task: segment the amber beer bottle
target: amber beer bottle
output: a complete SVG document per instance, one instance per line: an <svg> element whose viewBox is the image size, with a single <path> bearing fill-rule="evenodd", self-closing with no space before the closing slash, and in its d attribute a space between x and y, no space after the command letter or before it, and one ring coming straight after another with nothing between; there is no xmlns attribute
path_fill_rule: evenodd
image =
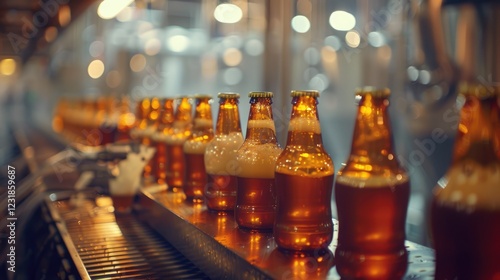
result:
<svg viewBox="0 0 500 280"><path fill-rule="evenodd" d="M117 133L115 137L115 142L126 142L132 140L130 136L130 132L134 125L136 118L134 114L130 110L130 103L128 97L122 96L119 102L118 109L118 114Z"/></svg>
<svg viewBox="0 0 500 280"><path fill-rule="evenodd" d="M208 177L208 183L204 192L204 196L209 209L217 211L233 211L235 207L237 186L237 179L234 175L236 167L236 157L237 151L243 142L238 104L240 95L236 93L218 93L219 103L218 113L215 134L212 140L207 146L205 152L205 166Z"/></svg>
<svg viewBox="0 0 500 280"><path fill-rule="evenodd" d="M184 192L187 198L192 200L194 202L203 202L203 192L208 181L204 161L204 155L206 147L213 138L214 134L211 107L210 103L212 98L208 95L196 95L195 98L196 101L192 133L183 145L186 167L186 181L184 187Z"/></svg>
<svg viewBox="0 0 500 280"><path fill-rule="evenodd" d="M152 137L152 143L156 150L155 154L153 158L153 171L155 180L157 184L166 184L166 168L168 159L166 153L166 142L169 137L170 130L174 122L174 98L166 98L160 101L163 103L160 111L160 115L158 119L157 131Z"/></svg>
<svg viewBox="0 0 500 280"><path fill-rule="evenodd" d="M142 140L143 144L149 146L153 146L153 142L152 139L154 134L156 133L158 122L157 123L160 113L160 100L156 97L152 97L150 103L150 109L146 121L146 126L144 130L142 130ZM151 182L153 179L153 168L154 162L152 158L144 168L143 176L146 180L146 182Z"/></svg>
<svg viewBox="0 0 500 280"><path fill-rule="evenodd" d="M434 195L431 205L431 226L433 241L436 252L436 264L435 279L500 279L500 158L499 154L500 146L500 139L495 135L500 129L499 88L495 89L480 85L461 86L461 96L465 98L465 102L461 110L457 136L454 148L452 163L444 177L440 179L434 190Z"/></svg>
<svg viewBox="0 0 500 280"><path fill-rule="evenodd" d="M174 123L167 134L166 143L166 156L167 160L166 171L166 181L168 186L168 190L175 192L182 191L185 183L185 173L186 166L184 157L183 146L187 138L191 135L192 125L192 106L190 102L190 98L186 96L181 97L175 113Z"/></svg>
<svg viewBox="0 0 500 280"><path fill-rule="evenodd" d="M139 101L136 108L136 121L134 126L130 132L131 139L139 143L144 145L149 146L149 139L143 137L144 133L143 132L148 126L148 116L151 110L151 100L148 98L144 98Z"/></svg>
<svg viewBox="0 0 500 280"><path fill-rule="evenodd" d="M276 208L276 196L275 187L274 170L277 158L282 151L277 142L271 106L273 94L272 92L249 92L250 108L245 139L242 145L238 150L236 159L237 167L237 195L235 213L235 218L237 223L240 227L255 230L272 230L275 218Z"/></svg>
<svg viewBox="0 0 500 280"><path fill-rule="evenodd" d="M410 191L409 180L407 174L397 161L392 144L390 121L388 111L390 90L366 87L356 92L356 97L359 101L350 154L346 164L342 167L338 173L335 186L335 198L337 206L339 225L338 244L335 255L337 262L337 271L342 277L353 278L401 279L407 270L407 252L405 246L405 224Z"/></svg>
<svg viewBox="0 0 500 280"><path fill-rule="evenodd" d="M277 210L274 228L274 237L279 248L294 251L312 251L325 249L332 240L333 232L333 225L331 207L331 197L333 188L334 166L330 157L323 147L321 131L317 108L318 91L292 91L292 109L288 132L286 145L283 151L279 156L276 163L275 174L277 198Z"/></svg>

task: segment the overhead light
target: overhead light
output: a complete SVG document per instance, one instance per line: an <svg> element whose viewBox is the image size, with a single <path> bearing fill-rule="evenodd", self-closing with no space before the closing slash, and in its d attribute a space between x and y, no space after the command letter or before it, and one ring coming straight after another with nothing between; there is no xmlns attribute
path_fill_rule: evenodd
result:
<svg viewBox="0 0 500 280"><path fill-rule="evenodd" d="M115 17L116 16L124 9L134 2L134 0L103 0L99 5L97 11L98 15L103 19L110 19Z"/></svg>
<svg viewBox="0 0 500 280"><path fill-rule="evenodd" d="M241 20L243 15L241 8L236 5L228 3L222 3L224 4L220 4L215 8L214 12L214 16L216 20L222 23L235 23Z"/></svg>
<svg viewBox="0 0 500 280"><path fill-rule="evenodd" d="M0 73L7 76L13 75L16 69L16 61L13 59L11 58L7 58L0 61Z"/></svg>
<svg viewBox="0 0 500 280"><path fill-rule="evenodd" d="M293 29L294 30L299 33L305 33L308 31L309 31L311 25L309 20L306 16L300 15L296 15L298 16L293 17L291 21L291 25Z"/></svg>
<svg viewBox="0 0 500 280"><path fill-rule="evenodd" d="M96 79L100 78L104 72L105 68L105 67L104 63L100 60L96 59L89 63L88 68L88 74L91 78Z"/></svg>
<svg viewBox="0 0 500 280"><path fill-rule="evenodd" d="M348 31L354 28L356 24L356 20L354 16L350 13L345 11L338 10L340 11L336 11L332 12L329 18L329 22L332 27L333 28L340 31Z"/></svg>

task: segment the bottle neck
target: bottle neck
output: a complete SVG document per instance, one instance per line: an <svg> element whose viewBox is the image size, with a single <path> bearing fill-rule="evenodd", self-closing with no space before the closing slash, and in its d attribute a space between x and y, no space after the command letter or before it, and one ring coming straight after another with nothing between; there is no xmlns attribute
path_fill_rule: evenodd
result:
<svg viewBox="0 0 500 280"><path fill-rule="evenodd" d="M192 107L190 103L189 102L188 98L182 98L180 103L177 108L177 110L175 114L175 122L190 123L191 123L192 119Z"/></svg>
<svg viewBox="0 0 500 280"><path fill-rule="evenodd" d="M481 164L487 164L500 161L500 138L498 132L500 129L500 110L497 97L493 96L486 98L481 98L471 95L466 95L465 103L461 109L456 142L454 150L453 163L465 160L473 160Z"/></svg>
<svg viewBox="0 0 500 280"><path fill-rule="evenodd" d="M217 120L216 127L216 134L229 134L232 132L241 132L241 126L239 112L238 103L238 99L232 98L221 98L220 100Z"/></svg>
<svg viewBox="0 0 500 280"><path fill-rule="evenodd" d="M161 132L162 131L171 127L175 119L174 110L174 100L172 99L166 99L164 102L163 108L160 113L160 116L158 120L158 128Z"/></svg>
<svg viewBox="0 0 500 280"><path fill-rule="evenodd" d="M400 168L394 153L388 111L389 101L387 97L375 97L369 94L362 96L358 106L356 121L354 129L350 155L347 163L345 169L354 169L357 171L365 171L372 174L386 173L389 170L398 171Z"/></svg>
<svg viewBox="0 0 500 280"><path fill-rule="evenodd" d="M317 109L317 98L310 96L299 96L292 99L292 109L287 138L287 147L295 146L295 148L306 147L323 147L320 124Z"/></svg>
<svg viewBox="0 0 500 280"><path fill-rule="evenodd" d="M213 134L213 123L212 119L211 106L209 103L209 98L204 98L202 99L197 99L196 104L194 120L193 133Z"/></svg>
<svg viewBox="0 0 500 280"><path fill-rule="evenodd" d="M273 120L272 109L272 99L265 97L253 97L250 101L250 108L248 120L245 140L255 142L260 144L269 143L277 143L277 140L275 132L275 125Z"/></svg>

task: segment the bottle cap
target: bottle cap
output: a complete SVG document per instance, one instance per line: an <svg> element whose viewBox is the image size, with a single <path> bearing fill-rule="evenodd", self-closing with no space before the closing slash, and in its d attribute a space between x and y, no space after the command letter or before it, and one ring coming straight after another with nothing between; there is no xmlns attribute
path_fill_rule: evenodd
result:
<svg viewBox="0 0 500 280"><path fill-rule="evenodd" d="M231 99L236 99L240 98L240 95L238 93L226 92L220 92L222 93L218 93L218 98Z"/></svg>
<svg viewBox="0 0 500 280"><path fill-rule="evenodd" d="M390 89L386 88L379 88L368 86L367 87L359 88L355 90L355 95L363 96L369 94L377 98L388 98L390 95L391 94Z"/></svg>
<svg viewBox="0 0 500 280"><path fill-rule="evenodd" d="M479 99L485 99L490 98L495 96L499 96L499 91L494 88L483 84L473 83L462 83L459 88L459 94L466 96L473 96Z"/></svg>
<svg viewBox="0 0 500 280"><path fill-rule="evenodd" d="M248 94L248 97L253 98L271 98L273 97L273 93L272 92L258 91L253 91Z"/></svg>
<svg viewBox="0 0 500 280"><path fill-rule="evenodd" d="M315 90L292 90L291 93L291 97L308 96L315 97L319 97L319 91Z"/></svg>

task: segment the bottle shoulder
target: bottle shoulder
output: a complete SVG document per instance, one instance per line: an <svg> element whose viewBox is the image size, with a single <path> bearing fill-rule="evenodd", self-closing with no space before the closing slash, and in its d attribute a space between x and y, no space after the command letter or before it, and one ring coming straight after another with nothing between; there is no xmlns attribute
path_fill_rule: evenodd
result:
<svg viewBox="0 0 500 280"><path fill-rule="evenodd" d="M334 174L334 164L329 154L320 145L311 147L312 146L304 147L301 146L287 145L277 159L275 171L279 173L294 175L301 175L313 177L320 177Z"/></svg>

